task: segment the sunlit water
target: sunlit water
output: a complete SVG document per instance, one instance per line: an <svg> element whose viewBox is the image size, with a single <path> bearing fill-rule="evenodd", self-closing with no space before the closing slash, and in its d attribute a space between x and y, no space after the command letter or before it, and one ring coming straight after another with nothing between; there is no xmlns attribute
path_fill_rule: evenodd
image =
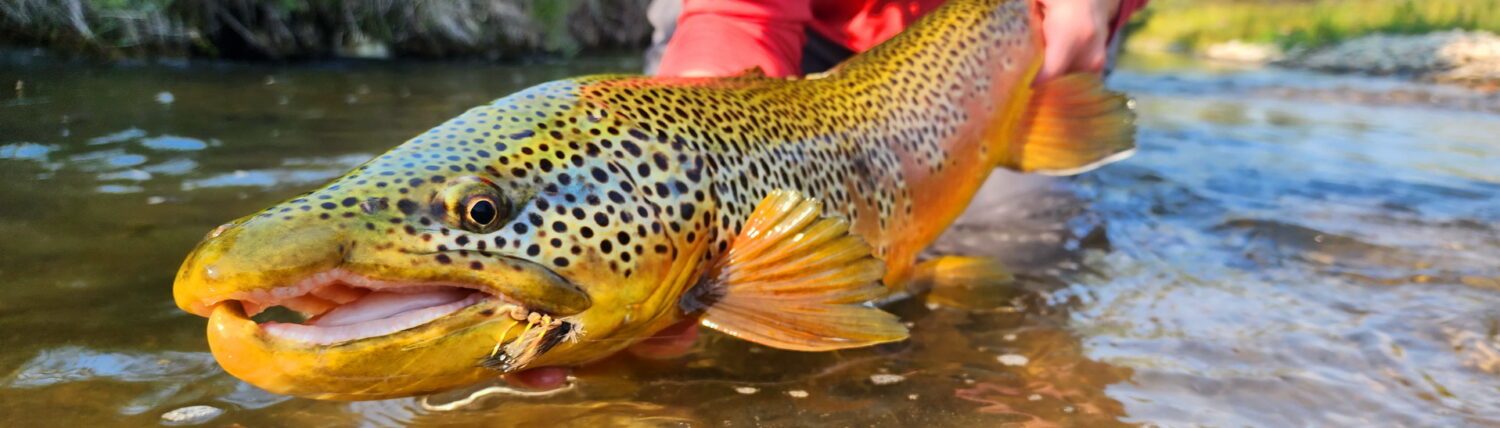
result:
<svg viewBox="0 0 1500 428"><path fill-rule="evenodd" d="M887 425L991 426L1004 422L1044 426L1135 424L1239 426L1368 425L1439 426L1500 424L1500 115L1404 103L1382 106L1317 95L1417 90L1464 98L1453 90L1380 79L1333 77L1281 71L1210 70L1197 65L1125 67L1110 83L1135 95L1141 126L1138 156L1073 180L998 175L935 251L999 256L1021 274L1011 306L973 312L903 301L891 308L912 324L912 341L862 350L815 354L776 351L711 334L687 357L662 362L619 358L582 370L572 388L546 395L520 395L487 383L432 397L357 403L322 402L273 396L225 375L206 352L202 319L177 311L170 298L171 279L185 252L211 227L307 189L465 109L537 82L586 73L633 70L637 63L615 59L509 66L475 64L123 67L29 63L12 58L0 75L0 328L0 419L8 426L152 425L169 410L204 403L227 411L207 425L602 425L846 426Z"/></svg>

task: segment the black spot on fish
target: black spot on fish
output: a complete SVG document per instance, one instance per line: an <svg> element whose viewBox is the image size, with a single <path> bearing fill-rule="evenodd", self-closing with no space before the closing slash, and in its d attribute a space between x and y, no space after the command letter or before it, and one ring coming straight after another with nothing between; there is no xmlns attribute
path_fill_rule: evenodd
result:
<svg viewBox="0 0 1500 428"><path fill-rule="evenodd" d="M398 209L405 215L411 215L415 213L417 209L417 204L411 200L405 199L401 199L397 204Z"/></svg>
<svg viewBox="0 0 1500 428"><path fill-rule="evenodd" d="M638 157L642 155L642 152L639 146L630 140L621 140L621 146L634 157ZM633 136L637 135L644 140L645 136L643 134L639 134L638 131L632 130L630 131Z"/></svg>

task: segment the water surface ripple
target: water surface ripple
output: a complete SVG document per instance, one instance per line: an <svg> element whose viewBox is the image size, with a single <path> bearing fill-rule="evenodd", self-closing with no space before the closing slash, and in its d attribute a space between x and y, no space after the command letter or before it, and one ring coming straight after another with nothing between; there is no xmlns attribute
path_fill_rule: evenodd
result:
<svg viewBox="0 0 1500 428"><path fill-rule="evenodd" d="M227 376L205 351L202 319L178 311L170 300L170 284L183 254L211 227L307 189L474 105L538 82L586 73L632 70L635 61L606 58L531 65L432 64L271 67L236 65L99 67L31 61L0 66L0 80L25 82L0 100L0 338L0 417L29 426L142 426L179 407L204 403L227 410L209 425L466 425L993 426L1004 423L1046 426L1155 424L1173 426L1447 426L1500 424L1500 198L1500 116L1461 106L1369 102L1383 93L1431 93L1463 98L1456 90L1381 79L1337 77L1273 70L1218 70L1196 64L1127 63L1110 84L1134 93L1141 123L1139 155L1129 160L1071 180L998 174L931 253L988 254L1005 260L1019 275L1006 307L966 311L903 300L890 308L912 324L911 342L836 353L781 352L709 333L691 356L665 362L616 358L582 370L574 387L548 394L520 393L493 382L427 397L356 403L324 402L274 396Z"/></svg>

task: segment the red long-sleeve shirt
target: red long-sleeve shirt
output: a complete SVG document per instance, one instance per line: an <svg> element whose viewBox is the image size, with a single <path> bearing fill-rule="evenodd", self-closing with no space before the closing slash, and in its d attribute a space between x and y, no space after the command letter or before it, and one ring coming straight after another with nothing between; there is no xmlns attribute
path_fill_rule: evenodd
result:
<svg viewBox="0 0 1500 428"><path fill-rule="evenodd" d="M690 70L704 71L716 75L731 74L756 66L771 76L800 76L800 57L808 29L855 52L862 52L895 35L922 16L941 5L944 0L684 0L677 26L660 63L659 74L677 75ZM1147 0L1121 0L1112 32L1123 26L1131 14L1143 7Z"/></svg>

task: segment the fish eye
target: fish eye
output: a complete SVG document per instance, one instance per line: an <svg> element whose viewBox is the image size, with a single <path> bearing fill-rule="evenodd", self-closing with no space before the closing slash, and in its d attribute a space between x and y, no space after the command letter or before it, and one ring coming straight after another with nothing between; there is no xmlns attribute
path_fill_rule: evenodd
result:
<svg viewBox="0 0 1500 428"><path fill-rule="evenodd" d="M496 206L492 200L484 197L474 197L468 204L468 220L477 225L483 226L487 226L494 222L497 217Z"/></svg>
<svg viewBox="0 0 1500 428"><path fill-rule="evenodd" d="M489 233L498 229L511 214L511 206L509 200L489 181L479 177L462 177L452 181L451 185L445 190L442 199L446 209L446 222L455 227L475 233Z"/></svg>

